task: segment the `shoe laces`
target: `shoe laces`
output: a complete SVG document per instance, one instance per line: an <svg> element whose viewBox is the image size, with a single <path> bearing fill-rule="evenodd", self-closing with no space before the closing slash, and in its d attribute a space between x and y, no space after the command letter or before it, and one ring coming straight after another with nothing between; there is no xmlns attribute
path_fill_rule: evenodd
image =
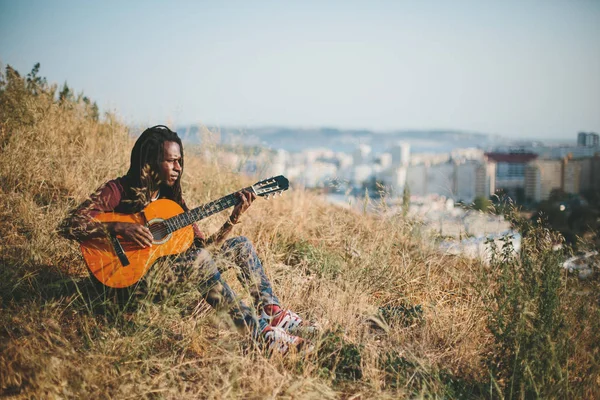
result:
<svg viewBox="0 0 600 400"><path fill-rule="evenodd" d="M268 321L270 326L281 328L288 332L292 332L303 325L303 320L299 315L288 309L285 310L282 310L274 315L271 316L266 314L263 309L261 317Z"/></svg>

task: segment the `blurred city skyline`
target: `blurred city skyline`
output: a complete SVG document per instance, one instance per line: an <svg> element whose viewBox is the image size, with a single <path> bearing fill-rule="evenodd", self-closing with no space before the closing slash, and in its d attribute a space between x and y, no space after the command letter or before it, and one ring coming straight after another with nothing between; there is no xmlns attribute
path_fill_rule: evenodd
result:
<svg viewBox="0 0 600 400"><path fill-rule="evenodd" d="M382 131L410 129L455 129L508 137L573 141L578 131L600 131L600 1L475 2L471 1L279 3L275 2L142 2L10 1L0 0L0 61L26 74L36 62L41 62L41 75L60 84L66 81L70 87L97 101L102 110L114 110L129 124L143 126L164 123L180 126L200 123L215 126L257 127L261 126L328 127Z"/></svg>

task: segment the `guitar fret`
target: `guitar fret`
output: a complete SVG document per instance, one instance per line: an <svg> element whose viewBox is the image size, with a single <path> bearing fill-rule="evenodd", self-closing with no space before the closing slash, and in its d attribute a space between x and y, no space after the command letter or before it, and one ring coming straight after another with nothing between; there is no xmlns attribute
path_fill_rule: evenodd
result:
<svg viewBox="0 0 600 400"><path fill-rule="evenodd" d="M230 194L220 199L213 201L189 211L175 216L165 220L165 224L169 233L176 231L197 221L205 218L237 204L239 203L239 200L235 194Z"/></svg>

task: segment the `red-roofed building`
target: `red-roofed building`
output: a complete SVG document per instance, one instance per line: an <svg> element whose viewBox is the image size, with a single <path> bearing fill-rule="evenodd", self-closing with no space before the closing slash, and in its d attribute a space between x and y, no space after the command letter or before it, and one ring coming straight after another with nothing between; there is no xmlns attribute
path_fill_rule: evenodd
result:
<svg viewBox="0 0 600 400"><path fill-rule="evenodd" d="M525 164L536 159L539 155L532 153L504 153L488 152L484 154L489 160L497 163L518 164Z"/></svg>

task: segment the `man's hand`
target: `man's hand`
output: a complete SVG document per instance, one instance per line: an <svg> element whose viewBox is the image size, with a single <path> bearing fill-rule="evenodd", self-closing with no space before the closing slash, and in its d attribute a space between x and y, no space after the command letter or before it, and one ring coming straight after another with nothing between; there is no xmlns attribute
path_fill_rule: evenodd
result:
<svg viewBox="0 0 600 400"><path fill-rule="evenodd" d="M233 224L237 223L241 215L248 209L252 202L256 199L256 195L252 192L245 190L236 193L236 197L240 198L240 202L235 206L230 217L230 220Z"/></svg>
<svg viewBox="0 0 600 400"><path fill-rule="evenodd" d="M135 223L121 222L117 222L110 225L108 230L123 237L124 239L132 241L137 244L142 248L151 247L153 238L152 234L148 227Z"/></svg>
<svg viewBox="0 0 600 400"><path fill-rule="evenodd" d="M218 244L222 243L231 231L234 224L238 223L240 217L248 208L256 198L256 196L252 191L243 190L235 194L240 201L234 208L228 221L223 225L219 231L209 237L203 244L207 245L215 243Z"/></svg>

